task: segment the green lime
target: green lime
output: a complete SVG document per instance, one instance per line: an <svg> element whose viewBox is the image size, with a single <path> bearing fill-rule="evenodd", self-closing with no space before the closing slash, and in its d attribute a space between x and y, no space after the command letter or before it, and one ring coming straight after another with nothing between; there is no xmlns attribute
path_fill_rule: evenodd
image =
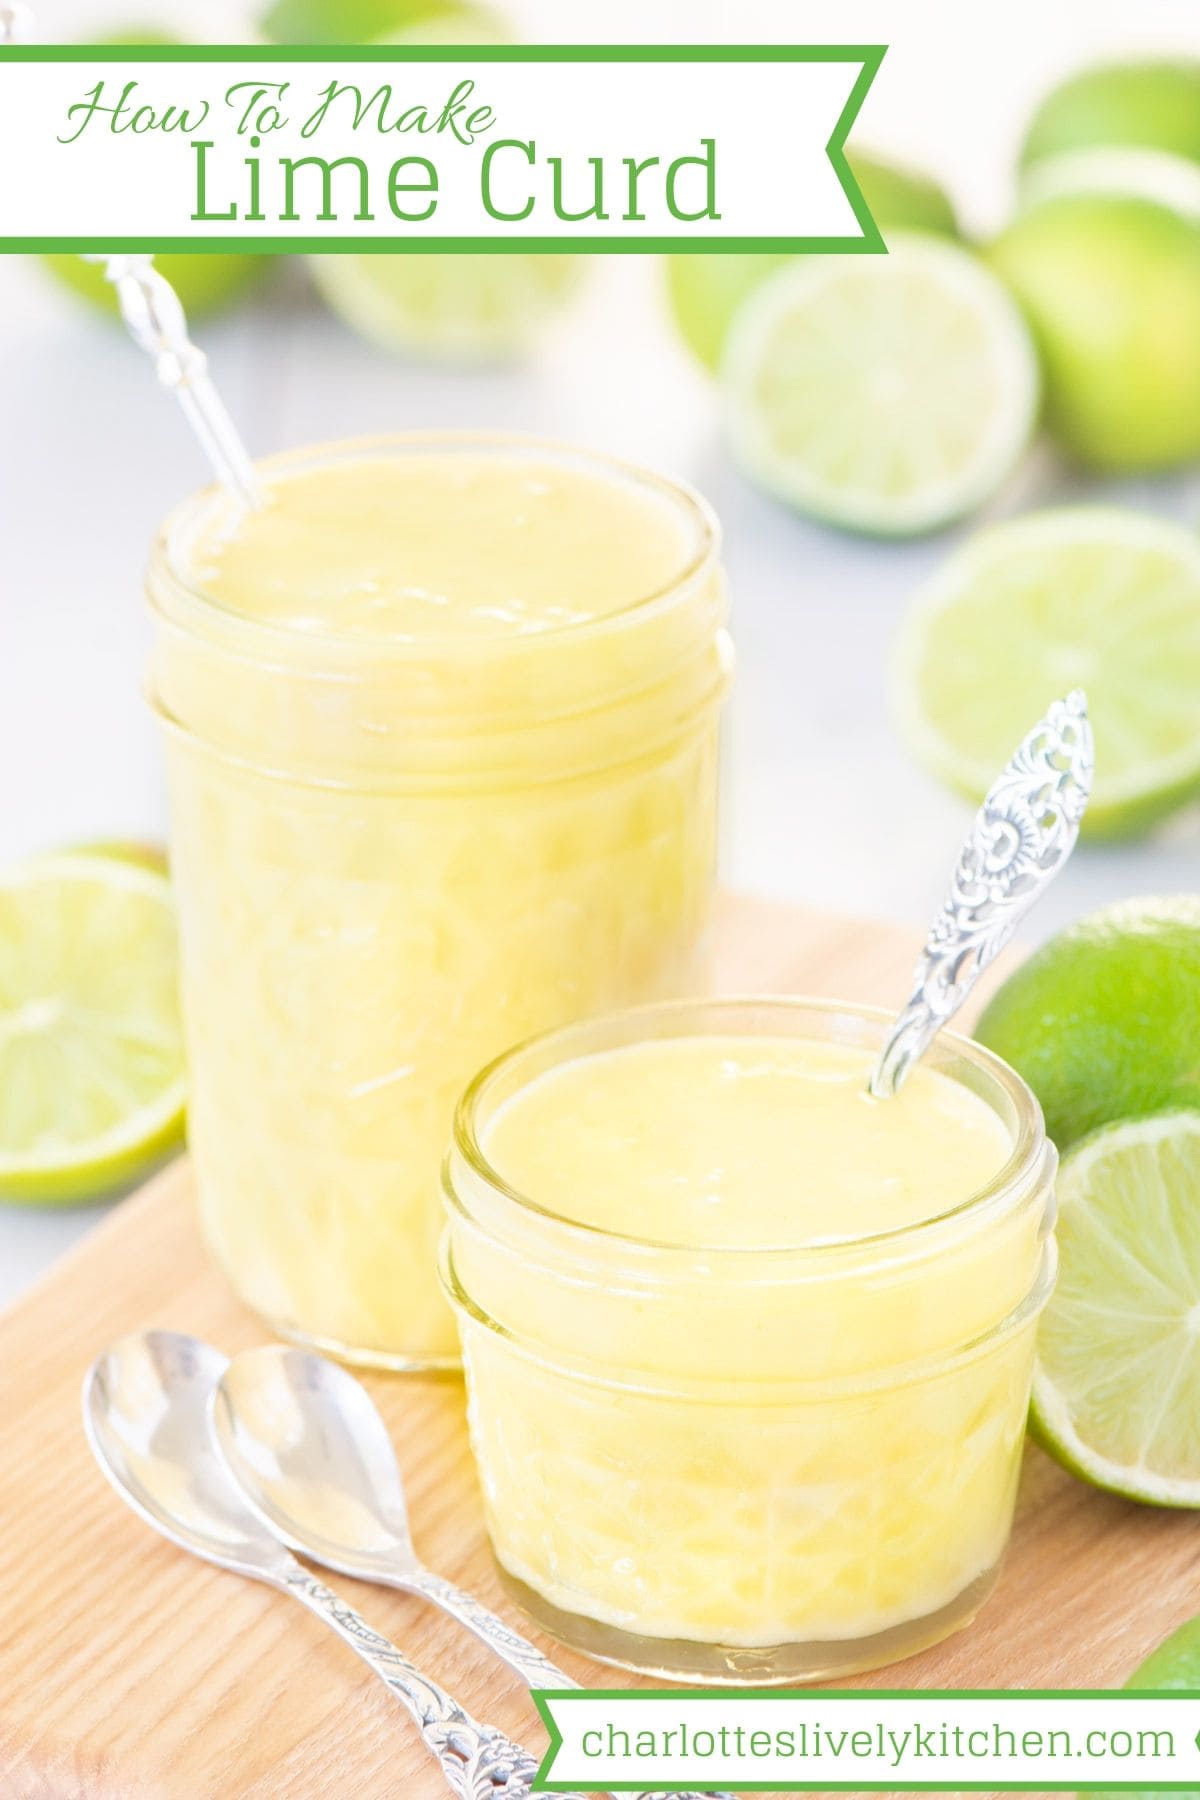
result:
<svg viewBox="0 0 1200 1800"><path fill-rule="evenodd" d="M1093 837L1129 836L1147 828L1200 790L1200 541L1190 530L1128 510L1079 507L1030 515L982 530L949 559L910 609L899 634L893 665L893 707L899 726L920 761L948 785L979 801L1014 747L1052 699L1077 686L1086 690L1096 743L1096 776L1083 831Z"/></svg>
<svg viewBox="0 0 1200 1800"><path fill-rule="evenodd" d="M176 291L190 320L218 310L250 286L263 272L272 259L248 254L186 253L156 254L154 264ZM86 262L79 256L66 253L44 253L39 260L61 284L102 311L118 316L116 292L105 276L101 265Z"/></svg>
<svg viewBox="0 0 1200 1800"><path fill-rule="evenodd" d="M52 855L28 862L0 876L0 1199L45 1204L69 1203L106 1194L129 1183L182 1141L185 1081L178 999L176 932L169 887L162 875L105 855Z"/></svg>
<svg viewBox="0 0 1200 1800"><path fill-rule="evenodd" d="M887 257L803 257L774 272L744 303L734 321L721 368L732 451L748 475L766 490L828 523L882 535L905 535L935 528L964 515L992 494L1014 467L1030 437L1037 406L1037 366L1028 331L1002 286L966 250L929 234L895 235Z"/></svg>
<svg viewBox="0 0 1200 1800"><path fill-rule="evenodd" d="M512 253L491 254L403 254L354 253L317 257L312 260L314 279L332 309L363 336L389 350L450 360L484 360L514 356L535 342L547 323L574 293L580 276L581 259L573 256Z"/></svg>
<svg viewBox="0 0 1200 1800"><path fill-rule="evenodd" d="M1045 158L1033 164L1021 179L1020 206L1023 211L1064 196L1095 195L1139 198L1163 206L1193 220L1200 219L1200 162L1153 150L1095 148Z"/></svg>
<svg viewBox="0 0 1200 1800"><path fill-rule="evenodd" d="M1060 444L1083 463L1108 470L1140 470L1172 465L1200 456L1200 219L1141 195L1076 192L1049 198L1023 211L989 249L989 261L1022 305L1041 351L1046 391L1046 423Z"/></svg>
<svg viewBox="0 0 1200 1800"><path fill-rule="evenodd" d="M1200 1618L1194 1618L1180 1627L1140 1664L1124 1685L1127 1689L1176 1690L1192 1693L1200 1692ZM1162 1790L1151 1789L1143 1790L1127 1788L1112 1790L1090 1789L1085 1792L1096 1800L1151 1800L1151 1795L1161 1795ZM1200 1800L1200 1789L1174 1789L1175 1800Z"/></svg>
<svg viewBox="0 0 1200 1800"><path fill-rule="evenodd" d="M1200 1692L1200 1616L1184 1623L1142 1662L1125 1683L1125 1687L1137 1689L1165 1689Z"/></svg>
<svg viewBox="0 0 1200 1800"><path fill-rule="evenodd" d="M469 0L273 0L260 19L261 30L271 42L317 45L370 43L379 41L421 43L493 43L507 41L508 34L502 18L492 7Z"/></svg>
<svg viewBox="0 0 1200 1800"><path fill-rule="evenodd" d="M704 365L717 368L730 324L740 304L766 277L783 264L797 259L789 255L700 253L671 255L666 258L667 294L675 322L689 347ZM872 215L886 237L892 230L928 231L956 239L958 227L952 204L942 188L929 177L856 150L848 158Z"/></svg>
<svg viewBox="0 0 1200 1800"><path fill-rule="evenodd" d="M1175 1507L1200 1507L1200 1144L1200 1112L1174 1112L1106 1127L1074 1148L1063 1161L1057 1182L1059 1271L1055 1289L1039 1325L1033 1384L1031 1425L1040 1442L1065 1466L1090 1483L1140 1501Z"/></svg>
<svg viewBox="0 0 1200 1800"><path fill-rule="evenodd" d="M1083 70L1058 85L1040 102L1027 131L1019 157L1023 169L1042 159L1091 148L1127 147L1163 151L1200 162L1200 60L1176 57L1168 61L1142 61L1099 66Z"/></svg>
<svg viewBox="0 0 1200 1800"><path fill-rule="evenodd" d="M175 289L190 320L218 310L255 282L269 265L271 259L249 254L186 252L155 255L155 266ZM119 311L115 290L104 274L102 266L84 261L80 256L66 253L45 253L38 260L60 284L86 302L116 318ZM134 24L94 39L103 45L174 45L184 41L159 26Z"/></svg>
<svg viewBox="0 0 1200 1800"><path fill-rule="evenodd" d="M1012 1065L1032 1087L1042 1105L1049 1134L1062 1152L1103 1125L1184 1108L1200 1108L1200 896L1180 895L1129 900L1093 912L1050 939L1009 977L985 1009L976 1031L979 1040Z"/></svg>

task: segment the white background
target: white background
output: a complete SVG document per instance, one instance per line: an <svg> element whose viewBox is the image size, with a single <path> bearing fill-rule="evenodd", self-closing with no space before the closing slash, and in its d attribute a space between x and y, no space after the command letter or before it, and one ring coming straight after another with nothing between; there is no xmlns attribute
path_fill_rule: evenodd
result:
<svg viewBox="0 0 1200 1800"><path fill-rule="evenodd" d="M671 335L652 258L595 259L583 299L527 366L490 372L429 371L369 350L312 302L299 267L283 268L269 298L202 330L218 381L255 452L352 432L439 425L499 427L551 434L620 452L692 479L724 521L740 660L729 737L724 876L733 885L920 925L933 909L969 814L914 767L897 745L883 706L887 645L910 594L944 559L954 537L895 547L848 540L792 517L741 482L722 449L712 389ZM21 258L0 259L0 858L99 835L162 833L158 752L138 688L145 637L140 574L156 520L205 473L180 421L129 343L70 301ZM940 171L972 228L989 230L1004 218L1013 148L1037 91L1067 68L1110 51L1157 47L1200 49L1198 0L735 0L517 0L508 10L527 39L885 41L892 45L862 116L858 139ZM1200 820L1190 816L1149 845L1081 851L1031 924L1037 936L1111 897L1200 886ZM66 40L102 22L159 18L208 36L244 37L239 7L160 0L41 0L41 33ZM0 1212L0 1298L13 1293L89 1223L93 1213ZM1185 517L1200 514L1196 478L1100 487L1078 483L1044 455L1033 458L1006 506L1077 494L1124 498Z"/></svg>

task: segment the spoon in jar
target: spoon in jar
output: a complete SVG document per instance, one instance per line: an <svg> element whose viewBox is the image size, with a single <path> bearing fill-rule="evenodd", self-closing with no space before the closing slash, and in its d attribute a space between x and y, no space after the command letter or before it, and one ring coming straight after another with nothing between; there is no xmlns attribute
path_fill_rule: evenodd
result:
<svg viewBox="0 0 1200 1800"><path fill-rule="evenodd" d="M417 1557L410 1531L402 1478L386 1424L364 1386L348 1370L317 1354L282 1345L267 1345L241 1354L226 1367L212 1394L210 1419L214 1441L247 1504L270 1531L293 1549L340 1573L409 1592L429 1601L471 1631L531 1688L560 1689L579 1686L531 1643L471 1595L425 1567ZM661 1795L658 1800L701 1800L697 1794Z"/></svg>
<svg viewBox="0 0 1200 1800"><path fill-rule="evenodd" d="M140 1517L176 1545L217 1566L264 1583L292 1596L330 1626L390 1689L414 1721L453 1794L464 1800L529 1800L538 1760L495 1728L475 1721L453 1698L304 1568L248 1508L212 1444L207 1418L212 1393L228 1363L213 1347L187 1335L149 1330L120 1340L93 1363L84 1381L83 1424L93 1455L117 1492Z"/></svg>
<svg viewBox="0 0 1200 1800"><path fill-rule="evenodd" d="M1076 689L1054 704L1024 739L988 791L960 853L948 893L935 918L915 970L910 997L888 1035L868 1084L872 1096L892 1097L942 1026L958 1011L980 975L1011 938L1016 927L1065 864L1075 845L1092 786L1094 751L1085 695Z"/></svg>

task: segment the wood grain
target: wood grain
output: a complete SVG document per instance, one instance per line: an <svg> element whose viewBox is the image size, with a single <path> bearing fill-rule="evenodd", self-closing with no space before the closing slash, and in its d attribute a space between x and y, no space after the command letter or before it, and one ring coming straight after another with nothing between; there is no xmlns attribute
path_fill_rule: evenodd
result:
<svg viewBox="0 0 1200 1800"><path fill-rule="evenodd" d="M79 1428L79 1384L89 1360L117 1335L151 1323L199 1333L230 1353L263 1339L263 1328L231 1298L207 1260L194 1226L186 1165L178 1164L121 1206L0 1323L0 1796L8 1800L444 1800L442 1785L389 1697L319 1623L279 1596L194 1561L153 1536L109 1491L92 1463ZM1198 1609L1200 1540L1194 1517L1142 1509L1088 1490L1030 1450L1013 1544L997 1593L968 1632L865 1681L883 1686L1115 1686L1162 1636ZM915 933L804 914L769 902L728 902L720 927L720 985L726 990L800 991L894 1004L902 999L916 946ZM368 1382L392 1426L410 1491L415 1538L430 1563L509 1611L488 1560L456 1381L374 1378ZM468 1637L411 1599L338 1578L338 1588L476 1711L533 1744L543 1741L525 1694ZM612 1675L564 1651L560 1661L584 1682L611 1683Z"/></svg>

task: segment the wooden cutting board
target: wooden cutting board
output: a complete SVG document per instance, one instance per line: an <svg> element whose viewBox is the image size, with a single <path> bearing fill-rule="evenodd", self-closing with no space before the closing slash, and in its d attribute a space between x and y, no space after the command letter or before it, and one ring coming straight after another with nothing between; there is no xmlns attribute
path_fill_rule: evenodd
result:
<svg viewBox="0 0 1200 1800"><path fill-rule="evenodd" d="M120 1334L151 1323L198 1333L232 1353L265 1336L208 1264L193 1221L187 1166L181 1162L124 1203L0 1323L0 1797L11 1800L444 1800L444 1788L394 1702L323 1626L281 1596L201 1564L159 1539L118 1502L91 1462L79 1425L79 1383L92 1356ZM1195 1516L1142 1509L1086 1489L1030 1450L1014 1540L997 1592L968 1632L865 1681L882 1686L1116 1686L1160 1638L1200 1608L1200 1533ZM728 901L720 922L720 985L726 990L781 990L898 1004L905 994L918 934L838 920L764 902ZM431 1564L511 1613L488 1562L457 1381L375 1377L368 1382L391 1424L408 1484L416 1542ZM539 1747L545 1742L524 1692L466 1635L411 1599L336 1577L337 1587L479 1714ZM583 1682L612 1686L614 1673L563 1651L560 1661Z"/></svg>

